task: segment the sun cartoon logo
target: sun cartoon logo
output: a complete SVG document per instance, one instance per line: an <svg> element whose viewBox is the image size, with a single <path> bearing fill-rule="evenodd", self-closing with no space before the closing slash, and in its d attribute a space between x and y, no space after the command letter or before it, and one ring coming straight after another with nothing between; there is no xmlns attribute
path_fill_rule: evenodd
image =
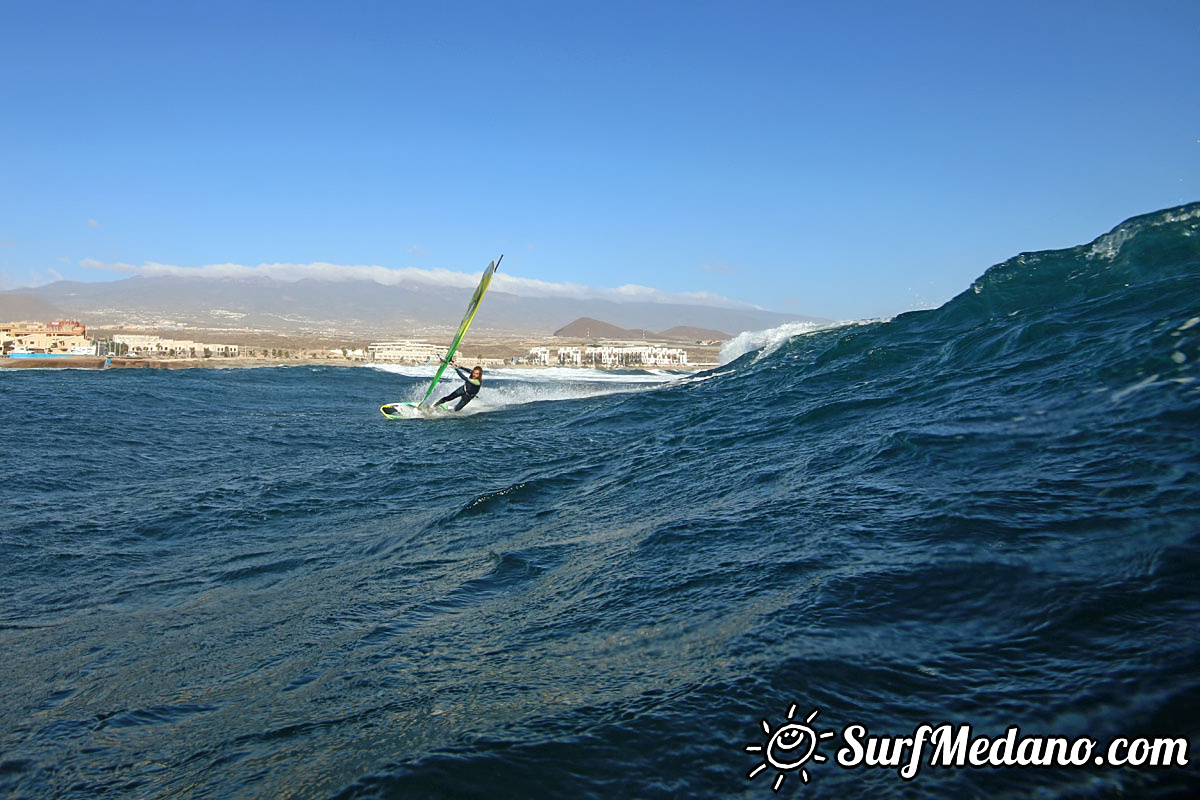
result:
<svg viewBox="0 0 1200 800"><path fill-rule="evenodd" d="M810 726L820 711L815 708L802 724L793 722L797 708L796 704L791 704L786 716L787 722L773 732L767 720L761 720L762 730L768 738L764 744L752 744L745 747L745 752L764 754L764 761L753 768L747 775L751 780L769 767L774 767L778 772L772 788L777 792L783 784L787 772L798 770L802 780L806 785L811 779L804 765L810 760L822 763L828 759L817 750L820 741L834 736L835 732L830 729L819 734Z"/></svg>

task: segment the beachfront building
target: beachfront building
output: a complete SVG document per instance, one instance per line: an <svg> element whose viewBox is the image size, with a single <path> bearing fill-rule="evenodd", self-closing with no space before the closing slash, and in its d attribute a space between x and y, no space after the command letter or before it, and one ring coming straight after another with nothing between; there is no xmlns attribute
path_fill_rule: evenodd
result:
<svg viewBox="0 0 1200 800"><path fill-rule="evenodd" d="M364 360L369 354L361 348L332 348L327 351L326 357L331 358L344 358L354 360Z"/></svg>
<svg viewBox="0 0 1200 800"><path fill-rule="evenodd" d="M536 347L529 350L528 363L543 366L550 366L550 351L548 347Z"/></svg>
<svg viewBox="0 0 1200 800"><path fill-rule="evenodd" d="M49 323L33 322L16 322L0 323L0 348L5 354L20 353L55 355L76 355L94 352L94 345L86 334L86 327L77 320L55 320Z"/></svg>
<svg viewBox="0 0 1200 800"><path fill-rule="evenodd" d="M583 354L581 348L577 347L569 347L565 348L558 348L557 353L557 362L559 366L581 366L583 362Z"/></svg>
<svg viewBox="0 0 1200 800"><path fill-rule="evenodd" d="M494 358L478 356L470 357L463 355L455 358L464 366L476 366L496 368L505 366L509 363L507 359L501 358Z"/></svg>
<svg viewBox="0 0 1200 800"><path fill-rule="evenodd" d="M112 337L113 342L124 346L123 351L125 355L162 358L201 358L213 356L224 357L237 357L241 348L235 344L211 344L185 340L169 339L149 335L119 334Z"/></svg>
<svg viewBox="0 0 1200 800"><path fill-rule="evenodd" d="M604 368L659 366L668 367L684 367L688 365L687 353L684 349L655 346L624 346L605 345L601 346L588 346L583 353L584 359L589 365Z"/></svg>
<svg viewBox="0 0 1200 800"><path fill-rule="evenodd" d="M685 367L689 365L687 351L680 348L674 348L657 347L650 348L645 363L663 366Z"/></svg>
<svg viewBox="0 0 1200 800"><path fill-rule="evenodd" d="M425 364L433 360L440 360L445 349L420 341L392 341L371 343L368 347L368 352L373 361L385 363Z"/></svg>

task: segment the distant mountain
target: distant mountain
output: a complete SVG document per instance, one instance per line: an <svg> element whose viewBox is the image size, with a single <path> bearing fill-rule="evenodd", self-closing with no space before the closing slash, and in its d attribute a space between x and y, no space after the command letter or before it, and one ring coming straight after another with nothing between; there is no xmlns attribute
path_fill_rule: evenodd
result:
<svg viewBox="0 0 1200 800"><path fill-rule="evenodd" d="M577 339L592 339L623 340L644 338L646 332L640 329L636 331L624 328L589 317L582 317L567 325L555 331L553 336Z"/></svg>
<svg viewBox="0 0 1200 800"><path fill-rule="evenodd" d="M624 328L590 317L583 317L555 331L553 336L576 339L605 340L635 340L648 339L685 342L707 341L711 340L722 341L732 338L729 334L716 330L685 326L676 326L658 333L642 328L634 329Z"/></svg>
<svg viewBox="0 0 1200 800"><path fill-rule="evenodd" d="M705 341L723 341L733 338L730 334L715 330L688 326L676 326L657 334L660 338L671 341L684 341L688 342Z"/></svg>
<svg viewBox="0 0 1200 800"><path fill-rule="evenodd" d="M386 285L364 280L332 282L308 279L288 283L268 278L230 279L138 276L110 282L90 283L63 281L32 289L12 290L7 295L42 301L59 310L54 316L68 315L94 327L127 324L177 325L196 328L257 329L291 333L312 332L355 333L381 337L430 335L456 327L471 292L462 289L421 285ZM721 306L549 296L529 298L492 290L477 316L474 329L481 332L546 335L560 327L563 319L590 317L625 329L658 331L682 326L734 332L771 328L787 322L813 318L766 311L747 305Z"/></svg>
<svg viewBox="0 0 1200 800"><path fill-rule="evenodd" d="M52 305L40 297L15 294L0 294L0 322L37 321L47 321L63 318L64 314Z"/></svg>

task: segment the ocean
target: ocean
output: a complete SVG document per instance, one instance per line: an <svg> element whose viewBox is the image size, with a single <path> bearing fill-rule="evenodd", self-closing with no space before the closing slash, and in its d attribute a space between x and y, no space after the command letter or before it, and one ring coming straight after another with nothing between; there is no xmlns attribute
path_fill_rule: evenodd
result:
<svg viewBox="0 0 1200 800"><path fill-rule="evenodd" d="M746 333L726 345L721 367L698 373L491 370L478 399L460 416L387 421L378 405L419 396L427 370L291 366L233 370L0 370L0 587L0 796L16 798L773 798L1162 798L1200 795L1200 204L1134 217L1093 242L1062 251L1026 253L993 267L944 306L884 320ZM1081 763L948 765L927 749L914 776L878 752L854 765L850 738L914 737L918 727L970 726L970 737L1059 737L1081 747ZM1114 741L1176 742L1173 765L1094 763ZM1119 752L1145 763L1150 745Z"/></svg>

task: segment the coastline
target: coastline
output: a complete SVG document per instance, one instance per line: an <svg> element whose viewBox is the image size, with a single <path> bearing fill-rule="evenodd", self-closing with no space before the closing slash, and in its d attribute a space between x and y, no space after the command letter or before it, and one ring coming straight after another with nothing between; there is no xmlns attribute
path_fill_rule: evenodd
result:
<svg viewBox="0 0 1200 800"><path fill-rule="evenodd" d="M102 356L66 356L59 358L16 359L10 358L0 359L0 368L13 369L135 369L139 368L156 369L228 369L285 366L360 366L370 362L338 359L324 359L304 358L290 359L285 363L279 359L242 358L168 359L116 357L109 359Z"/></svg>
<svg viewBox="0 0 1200 800"><path fill-rule="evenodd" d="M191 352L172 352L170 348L157 352L118 356L68 355L65 351L60 355L31 358L0 358L0 369L122 369L139 368L162 369L218 369L293 366L419 366L429 363L426 359L415 361L406 355L394 361L391 353L381 357L371 351L372 346L367 339L341 339L259 332L251 337L228 331L198 331L193 334L210 340L212 351L207 357L200 355L198 346ZM683 342L649 339L625 341L571 337L548 337L536 334L523 336L484 334L476 337L456 355L461 364L477 363L488 369L540 369L563 365L542 362L531 354L557 349L662 347L685 349L687 364L654 364L617 366L602 362L566 365L605 372L612 368L663 369L693 372L714 367L719 363L723 343L712 341ZM178 331L139 329L138 336L154 336L169 344ZM91 331L95 341L107 340L119 335L120 331L100 328ZM238 344L240 350L227 355L219 351L222 345Z"/></svg>
<svg viewBox="0 0 1200 800"><path fill-rule="evenodd" d="M88 356L64 356L60 358L44 358L28 359L0 358L0 369L77 369L94 370L117 369L243 369L288 366L323 366L346 367L388 366L414 366L353 359L303 357L299 358L279 359L235 357L230 358L216 357L201 359L182 358L170 359ZM508 364L490 369L534 370L551 369L559 365L524 364ZM690 364L686 369L677 369L672 371L692 372L712 368L716 364ZM593 369L599 372L611 371L600 367L582 366L576 368ZM646 369L666 369L662 367L646 367Z"/></svg>

